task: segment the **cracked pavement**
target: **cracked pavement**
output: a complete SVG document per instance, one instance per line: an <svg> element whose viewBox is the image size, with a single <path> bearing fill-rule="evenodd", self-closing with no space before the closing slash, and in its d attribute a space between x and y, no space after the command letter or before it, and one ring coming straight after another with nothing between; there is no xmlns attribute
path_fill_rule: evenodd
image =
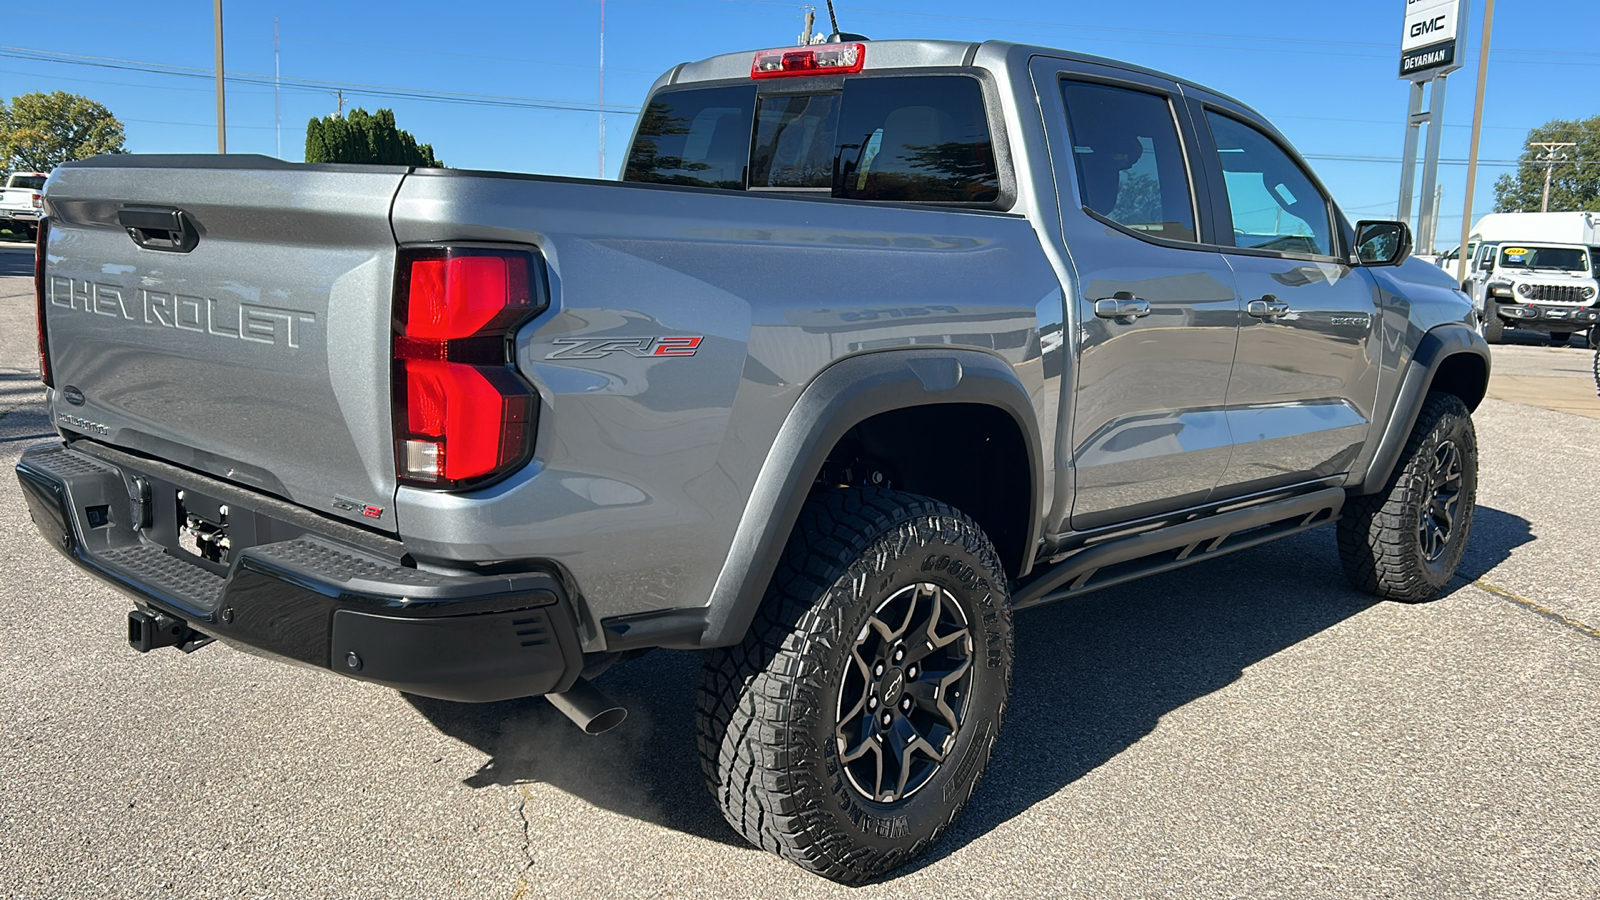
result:
<svg viewBox="0 0 1600 900"><path fill-rule="evenodd" d="M631 710L621 729L589 739L540 699L468 707L417 698L212 645L189 657L169 649L140 657L125 645L126 600L69 565L31 527L10 469L21 449L48 431L35 378L32 295L22 246L1 247L0 326L0 616L10 623L0 663L0 898L153 897L896 897L947 891L1009 897L1600 897L1600 567L1595 567L1594 469L1600 420L1492 399L1477 414L1483 460L1480 513L1462 577L1445 599L1419 606L1375 603L1344 586L1328 529L1019 616L1016 690L994 763L964 816L932 853L898 876L854 891L835 887L744 844L722 822L701 784L692 730L697 659L661 651L614 668L598 684ZM1518 366L1536 369L1543 348L1495 348Z"/></svg>

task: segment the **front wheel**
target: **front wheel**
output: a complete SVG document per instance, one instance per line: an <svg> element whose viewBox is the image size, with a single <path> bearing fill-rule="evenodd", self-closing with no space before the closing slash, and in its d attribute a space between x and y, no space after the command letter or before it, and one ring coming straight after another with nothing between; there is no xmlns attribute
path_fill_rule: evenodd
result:
<svg viewBox="0 0 1600 900"><path fill-rule="evenodd" d="M751 842L824 877L851 884L867 881L913 859L939 837L965 805L992 753L1008 699L1012 658L1012 637L1007 580L991 542L974 522L941 502L888 490L861 488L820 492L807 504L750 631L741 645L707 652L702 671L697 719L702 769L726 820Z"/></svg>
<svg viewBox="0 0 1600 900"><path fill-rule="evenodd" d="M1479 332L1486 342L1493 345L1501 344L1504 340L1504 323L1493 309L1485 309L1479 313Z"/></svg>
<svg viewBox="0 0 1600 900"><path fill-rule="evenodd" d="M1451 394L1429 393L1402 456L1384 492L1348 499L1337 527L1340 557L1347 576L1356 587L1388 599L1413 603L1431 600L1443 590L1461 562L1474 518L1477 481L1477 447L1471 415L1461 398Z"/></svg>

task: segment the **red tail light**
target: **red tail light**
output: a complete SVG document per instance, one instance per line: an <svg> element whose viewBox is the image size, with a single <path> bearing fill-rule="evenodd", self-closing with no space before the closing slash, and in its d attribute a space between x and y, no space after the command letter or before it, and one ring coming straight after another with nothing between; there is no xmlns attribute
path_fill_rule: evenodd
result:
<svg viewBox="0 0 1600 900"><path fill-rule="evenodd" d="M53 374L50 366L45 316L47 300L46 267L49 220L45 217L40 217L37 228L34 274L36 293L37 332L41 379L46 386L53 387Z"/></svg>
<svg viewBox="0 0 1600 900"><path fill-rule="evenodd" d="M818 45L812 47L769 50L758 52L752 60L751 78L766 78L859 73L864 66L865 45L860 43Z"/></svg>
<svg viewBox="0 0 1600 900"><path fill-rule="evenodd" d="M515 249L455 248L402 249L397 274L394 326L394 422L398 479L404 484L450 489L479 486L522 466L532 455L536 394L514 369L512 340L517 326L544 307L540 259L530 250Z"/></svg>

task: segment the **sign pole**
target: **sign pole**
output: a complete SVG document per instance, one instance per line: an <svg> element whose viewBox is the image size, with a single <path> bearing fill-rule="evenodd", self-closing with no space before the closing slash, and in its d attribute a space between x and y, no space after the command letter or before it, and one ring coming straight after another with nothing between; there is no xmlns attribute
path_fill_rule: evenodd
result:
<svg viewBox="0 0 1600 900"><path fill-rule="evenodd" d="M1432 81L1427 144L1423 167L1422 207L1419 213L1417 242L1423 253L1432 253L1435 240L1437 211L1436 193L1446 93L1447 76L1442 75Z"/></svg>
<svg viewBox="0 0 1600 900"><path fill-rule="evenodd" d="M1407 118L1407 131L1399 200L1399 220L1410 222L1415 188L1415 165L1421 124L1428 123L1428 136L1424 154L1422 194L1417 217L1416 240L1420 252L1433 252L1438 219L1437 180L1448 74L1461 68L1459 46L1471 0L1405 0L1399 77L1412 83ZM1424 85L1430 85L1427 112L1423 110Z"/></svg>
<svg viewBox="0 0 1600 900"><path fill-rule="evenodd" d="M1411 221L1420 127L1426 116L1423 110L1424 87L1423 82L1413 81L1410 86L1405 145L1403 157L1397 220L1407 222Z"/></svg>

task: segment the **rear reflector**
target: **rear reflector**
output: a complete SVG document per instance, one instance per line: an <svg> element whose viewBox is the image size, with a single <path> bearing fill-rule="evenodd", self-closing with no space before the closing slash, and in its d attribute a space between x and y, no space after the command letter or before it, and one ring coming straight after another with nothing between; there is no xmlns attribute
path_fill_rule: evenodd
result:
<svg viewBox="0 0 1600 900"><path fill-rule="evenodd" d="M512 340L517 326L544 307L538 257L524 249L472 248L403 248L398 268L395 304L393 407L398 480L404 484L450 489L480 486L522 466L531 457L537 395L514 370Z"/></svg>
<svg viewBox="0 0 1600 900"><path fill-rule="evenodd" d="M863 43L820 45L812 47L769 50L758 52L752 60L751 78L765 78L857 73L862 71L866 47Z"/></svg>
<svg viewBox="0 0 1600 900"><path fill-rule="evenodd" d="M41 379L46 386L53 387L53 375L50 364L45 314L47 301L46 268L49 221L48 217L40 217L37 227L34 278L35 276L37 337Z"/></svg>

